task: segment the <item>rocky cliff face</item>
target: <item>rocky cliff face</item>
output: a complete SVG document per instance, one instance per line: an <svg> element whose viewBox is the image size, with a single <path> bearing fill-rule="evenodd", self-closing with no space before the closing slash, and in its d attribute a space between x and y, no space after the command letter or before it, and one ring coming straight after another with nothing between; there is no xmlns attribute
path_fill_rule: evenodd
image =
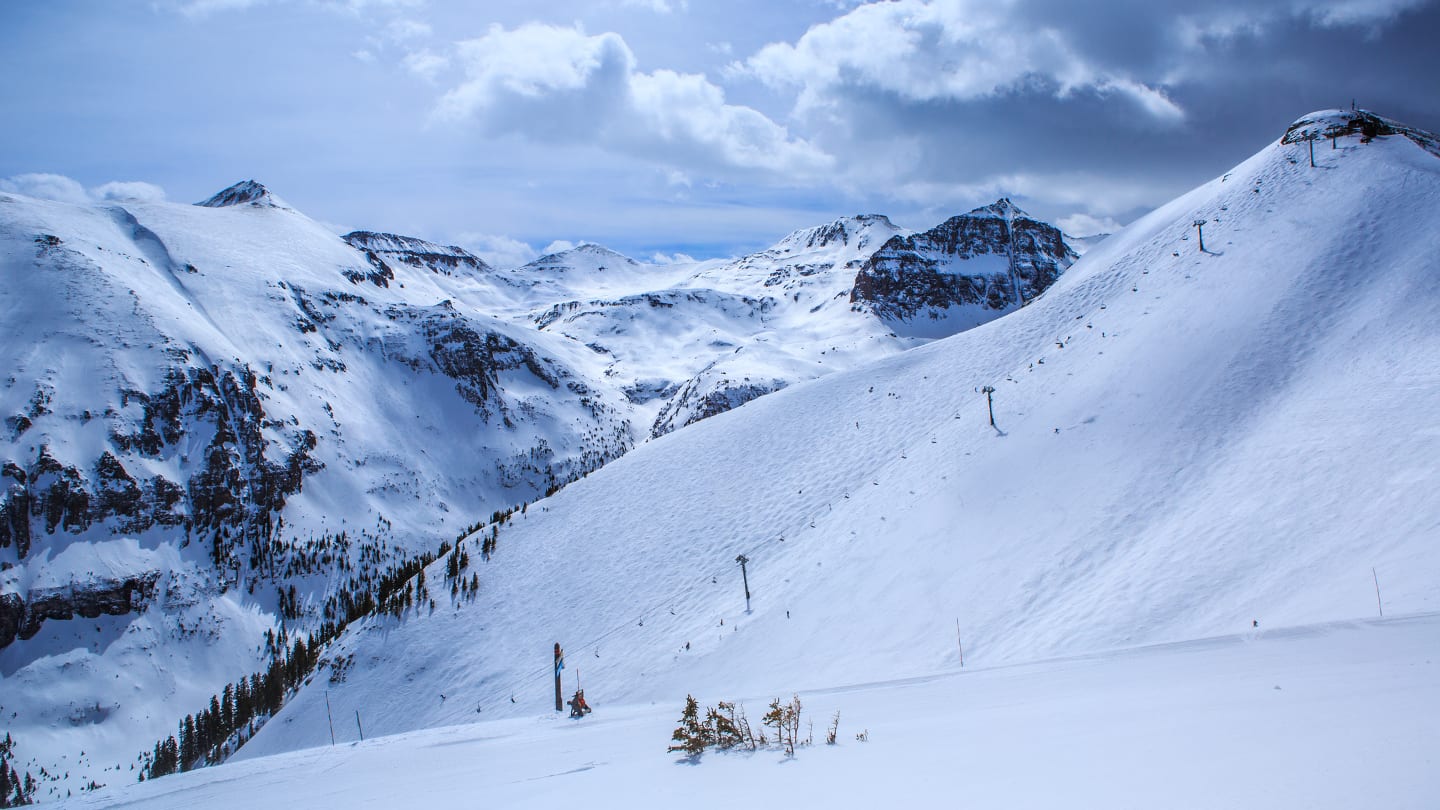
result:
<svg viewBox="0 0 1440 810"><path fill-rule="evenodd" d="M1027 303L1045 290L1078 258L1058 229L1030 217L1005 198L993 204L953 218L926 232L891 238L865 262L855 279L851 304L888 320L903 322L926 318L941 319L960 307L971 310L966 326L977 318L986 320Z"/></svg>
<svg viewBox="0 0 1440 810"><path fill-rule="evenodd" d="M157 391L119 391L121 408L139 411L132 421L112 411L101 418L110 423L108 446L86 467L61 463L44 442L29 465L7 462L0 473L6 486L0 505L0 550L13 546L20 563L40 551L55 551L96 527L105 534L142 535L153 530L172 532L206 549L218 571L238 571L241 554L252 564L268 552L274 523L290 496L300 491L305 476L324 468L311 454L318 442L315 433L267 416L257 375L247 368L220 371L190 366L172 368ZM19 638L30 638L45 620L89 614L89 605L130 606L130 594L148 592L133 577L120 580L121 585L26 597ZM144 475L131 472L160 465L182 452L181 446L195 450L190 463L179 465L185 476L175 481L163 474ZM0 648L13 641L16 635L0 633ZM125 598L114 597L117 587L125 591Z"/></svg>
<svg viewBox="0 0 1440 810"><path fill-rule="evenodd" d="M142 610L154 596L156 583L161 575L158 571L147 571L119 579L105 579L62 587L31 591L23 598L17 593L0 594L0 648L6 647L16 639L29 639L35 636L47 620L70 620L77 616L93 619L103 615L121 616Z"/></svg>

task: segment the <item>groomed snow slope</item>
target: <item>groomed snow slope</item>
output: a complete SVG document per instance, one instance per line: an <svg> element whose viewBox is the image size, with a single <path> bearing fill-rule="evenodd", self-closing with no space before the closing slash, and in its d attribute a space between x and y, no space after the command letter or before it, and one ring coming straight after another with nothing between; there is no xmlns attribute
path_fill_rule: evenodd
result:
<svg viewBox="0 0 1440 810"><path fill-rule="evenodd" d="M587 808L636 807L732 808L738 803L785 807L953 806L1012 810L1065 807L1180 808L1431 808L1440 792L1440 771L1434 758L1440 734L1431 720L1440 709L1440 620L1433 616L1260 632L1132 651L802 693L805 715L815 719L815 744L788 760L776 750L705 755L693 766L663 751L681 704L601 708L583 721L533 716L416 732L357 743L350 718L337 718L338 744L183 774L77 798L66 807L189 808L321 807L368 808L422 807ZM841 714L837 747L823 745L824 730L837 710ZM752 720L772 695L755 695L745 702ZM701 694L707 704L736 694Z"/></svg>
<svg viewBox="0 0 1440 810"><path fill-rule="evenodd" d="M361 711L369 735L550 710L549 655L556 640L568 648L567 692L579 674L593 703L679 706L685 694L762 695L924 674L957 666L957 627L971 667L1240 632L1376 615L1375 568L1388 615L1440 610L1440 503L1434 496L1440 447L1440 295L1435 284L1440 247L1440 161L1404 138L1346 139L1310 169L1302 147L1273 144L1232 171L1158 210L1092 250L1040 299L999 321L861 369L787 389L633 451L501 528L497 555L486 564L471 550L479 598L452 606L440 563L428 573L437 608L353 629L326 657L349 662L343 675L323 671L241 753L242 758L328 743L324 689L338 717ZM736 555L747 554L754 612L746 613ZM987 423L984 385L994 385L997 429ZM1196 247L1194 220L1205 219L1206 254Z"/></svg>

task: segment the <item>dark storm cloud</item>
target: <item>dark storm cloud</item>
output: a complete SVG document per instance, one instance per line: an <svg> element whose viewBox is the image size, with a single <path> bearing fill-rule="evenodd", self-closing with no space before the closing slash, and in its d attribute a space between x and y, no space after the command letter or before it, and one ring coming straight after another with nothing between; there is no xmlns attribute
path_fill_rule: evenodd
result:
<svg viewBox="0 0 1440 810"><path fill-rule="evenodd" d="M862 7L795 40L770 46L744 62L744 72L796 97L795 114L816 128L816 143L846 165L859 167L850 180L873 194L882 188L934 205L973 203L995 193L1019 194L1054 213L1071 206L1097 214L1131 216L1219 173L1279 136L1288 122L1315 109L1358 104L1423 127L1437 126L1433 100L1440 97L1440 57L1430 40L1440 28L1440 6L1411 0L1331 2L1181 4L1127 0L1084 4L1051 0L985 4L954 0L904 0L884 6Z"/></svg>

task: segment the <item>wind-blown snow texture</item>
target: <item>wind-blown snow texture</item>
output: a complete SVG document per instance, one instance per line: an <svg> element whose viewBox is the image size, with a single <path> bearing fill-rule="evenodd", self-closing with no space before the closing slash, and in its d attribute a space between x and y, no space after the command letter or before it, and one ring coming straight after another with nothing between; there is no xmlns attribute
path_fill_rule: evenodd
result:
<svg viewBox="0 0 1440 810"><path fill-rule="evenodd" d="M983 667L1241 632L1375 616L1378 578L1387 616L1440 610L1437 481L1440 294L1434 284L1440 247L1440 161L1410 138L1353 135L1317 152L1317 168L1310 168L1305 144L1274 143L1234 169L1156 211L1092 249L1042 297L999 320L867 366L800 384L641 447L501 527L496 556L471 565L481 581L477 599L455 604L442 592L435 608L357 627L325 654L348 665L342 674L323 671L241 753L242 759L326 744L325 690L341 715L362 711L367 734L379 735L498 717L533 717L550 711L549 649L556 640L567 648L567 688L581 678L593 704L680 707L685 694L766 696L955 669L962 640L966 665ZM1388 752L1404 763L1407 789L1433 785L1400 736ZM746 612L735 558L746 554L754 612ZM979 387L995 386L995 429ZM1433 685L1418 696L1417 710L1437 704ZM1193 222L1206 219L1203 253Z"/></svg>
<svg viewBox="0 0 1440 810"><path fill-rule="evenodd" d="M264 664L262 638L279 624L281 596L296 588L298 614L287 617L291 632L314 630L328 595L437 545L494 511L531 500L620 456L632 447L780 388L902 351L926 339L894 335L895 324L849 302L860 265L900 230L883 217L855 217L793 234L767 252L729 262L652 267L589 244L514 269L494 269L462 249L369 230L338 237L250 180L192 206L161 203L74 205L0 193L0 269L6 289L0 330L7 373L0 386L0 702L26 768L71 775L46 782L41 795L116 777L108 762L128 762L224 686ZM57 767L83 749L84 766Z"/></svg>

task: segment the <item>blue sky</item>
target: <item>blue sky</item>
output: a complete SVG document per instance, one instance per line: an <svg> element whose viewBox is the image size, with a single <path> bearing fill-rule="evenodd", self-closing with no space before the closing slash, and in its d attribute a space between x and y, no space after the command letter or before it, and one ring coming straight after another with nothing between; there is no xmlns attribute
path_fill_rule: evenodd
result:
<svg viewBox="0 0 1440 810"><path fill-rule="evenodd" d="M726 255L762 248L792 230L856 212L888 213L902 225L921 229L1003 195L1075 232L1112 228L1229 168L1280 134L1288 122L1316 108L1359 105L1418 126L1440 129L1439 3L1428 0L1221 0L1199 5L1156 0L900 0L878 3L808 0L604 0L600 2L448 2L444 0L15 0L0 7L0 187L28 193L96 196L138 194L192 202L240 179L257 178L297 208L335 227L389 230L467 246L503 264L529 259L556 241L596 241L633 255Z"/></svg>

